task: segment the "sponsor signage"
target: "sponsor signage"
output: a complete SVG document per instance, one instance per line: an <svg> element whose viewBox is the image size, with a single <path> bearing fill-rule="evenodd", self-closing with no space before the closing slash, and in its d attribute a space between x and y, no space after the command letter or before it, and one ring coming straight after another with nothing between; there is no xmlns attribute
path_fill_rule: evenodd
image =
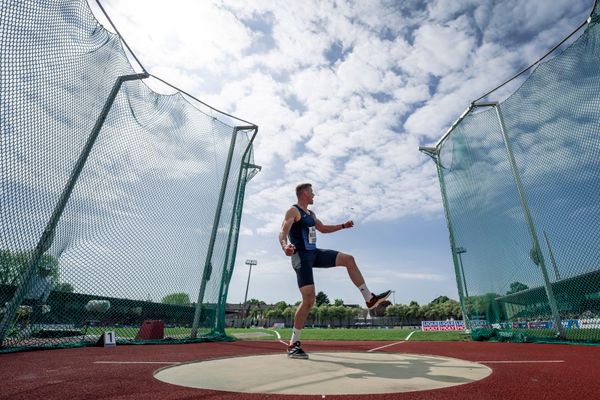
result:
<svg viewBox="0 0 600 400"><path fill-rule="evenodd" d="M463 320L459 321L422 321L421 325L423 331L462 331L465 329Z"/></svg>
<svg viewBox="0 0 600 400"><path fill-rule="evenodd" d="M584 329L600 329L600 318L596 318L592 319L580 319L578 320L579 326L579 328Z"/></svg>
<svg viewBox="0 0 600 400"><path fill-rule="evenodd" d="M486 320L485 320L474 319L469 321L470 326L472 329L481 328L490 328L490 325L488 321Z"/></svg>
<svg viewBox="0 0 600 400"><path fill-rule="evenodd" d="M511 329L553 329L555 325L553 321L541 321L519 322L496 324L491 324L485 320L469 320L471 329L482 328ZM460 331L465 329L463 321L422 321L421 326L423 331ZM600 329L600 318L593 318L591 319L578 319L562 320L563 327L567 329Z"/></svg>
<svg viewBox="0 0 600 400"><path fill-rule="evenodd" d="M529 322L529 329L551 329L552 327L552 323L548 321L536 321L534 322Z"/></svg>

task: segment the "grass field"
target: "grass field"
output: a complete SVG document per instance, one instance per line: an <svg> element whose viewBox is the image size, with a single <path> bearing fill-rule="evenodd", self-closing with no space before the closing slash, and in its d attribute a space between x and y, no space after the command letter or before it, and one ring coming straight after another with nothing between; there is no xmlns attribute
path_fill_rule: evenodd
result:
<svg viewBox="0 0 600 400"><path fill-rule="evenodd" d="M114 331L117 337L124 338L133 339L137 335L138 329L126 328L119 328L97 327L90 327L87 331L87 335L100 335L106 331L110 330ZM165 337L174 336L189 337L192 329L186 328L165 328L164 333Z"/></svg>
<svg viewBox="0 0 600 400"><path fill-rule="evenodd" d="M470 340L470 335L463 332L423 332L419 330L405 329L346 329L342 328L334 329L305 328L302 332L302 340L347 340L358 341L379 340L392 341L405 340L408 335L413 333L409 340L414 341L465 341ZM263 340L269 337L276 339L277 337L274 331L278 332L283 340L290 340L292 329L283 329L270 330L264 329L226 329L227 334L233 336L237 334L252 333L263 333L266 335L255 339Z"/></svg>
<svg viewBox="0 0 600 400"><path fill-rule="evenodd" d="M373 328L361 329L354 329L336 328L332 329L310 328L305 328L302 332L302 340L332 340L365 341L373 340L394 341L405 340L408 335L412 333L409 341L470 341L472 336L463 332L426 332L410 329L377 329ZM260 340L277 339L276 330L283 340L289 340L291 336L291 328L276 329L248 328L227 328L226 334L242 340ZM600 330L566 330L567 340L600 342ZM542 339L546 338L550 339L555 337L555 333L550 330L521 330L520 332L532 338ZM165 328L165 337L179 337L184 338L189 337L191 329L187 328ZM125 328L111 328L119 338L134 339L137 333L137 329ZM87 335L99 335L108 330L108 327L92 327L87 330ZM263 335L255 335L259 333Z"/></svg>
<svg viewBox="0 0 600 400"><path fill-rule="evenodd" d="M331 329L305 328L302 332L302 339L307 340L337 340L360 341L378 340L393 341L405 340L408 335L413 333L409 340L414 341L465 341L470 340L470 335L462 332L423 332L419 330L405 329L347 329L341 328ZM289 340L292 332L291 328L273 330L269 329L253 328L230 328L226 330L226 334L244 340L254 340L277 339L276 330L283 340ZM165 328L165 337L174 336L185 337L189 337L190 332L190 328ZM131 339L135 338L138 330L127 328L112 328L117 337ZM88 329L87 335L99 335L108 330L106 327L93 327ZM245 335L246 334L263 334L259 336Z"/></svg>

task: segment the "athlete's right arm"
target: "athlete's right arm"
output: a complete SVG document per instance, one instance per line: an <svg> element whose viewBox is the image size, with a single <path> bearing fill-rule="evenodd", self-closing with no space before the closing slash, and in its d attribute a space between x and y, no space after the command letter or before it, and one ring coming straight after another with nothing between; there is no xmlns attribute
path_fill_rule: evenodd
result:
<svg viewBox="0 0 600 400"><path fill-rule="evenodd" d="M287 238L292 225L296 220L300 213L292 206L286 213L283 221L279 235L279 242L284 253L288 256L292 256L295 250L295 246L292 244L287 242Z"/></svg>

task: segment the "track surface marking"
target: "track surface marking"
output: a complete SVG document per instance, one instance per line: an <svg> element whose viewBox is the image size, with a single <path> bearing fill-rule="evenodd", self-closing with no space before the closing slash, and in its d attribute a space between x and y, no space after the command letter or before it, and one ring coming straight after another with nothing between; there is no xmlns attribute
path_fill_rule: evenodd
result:
<svg viewBox="0 0 600 400"><path fill-rule="evenodd" d="M253 340L224 343L209 343L170 345L119 345L114 348L95 347L0 354L0 373L3 379L0 388L0 400L58 399L78 400L99 399L134 400L299 400L307 397L294 395L267 395L252 393L247 394L180 387L162 382L154 378L155 371L172 363L184 363L248 355L277 354L286 357L282 344L274 340ZM327 396L339 400L517 400L523 399L536 400L595 399L600 391L600 346L471 342L429 342L407 341L396 347L392 346L398 342L348 341L302 341L306 352L364 352L379 347L381 352L421 355L437 355L481 363L491 368L493 373L485 379L468 384L422 392L365 395ZM115 364L111 362L128 362L124 364Z"/></svg>

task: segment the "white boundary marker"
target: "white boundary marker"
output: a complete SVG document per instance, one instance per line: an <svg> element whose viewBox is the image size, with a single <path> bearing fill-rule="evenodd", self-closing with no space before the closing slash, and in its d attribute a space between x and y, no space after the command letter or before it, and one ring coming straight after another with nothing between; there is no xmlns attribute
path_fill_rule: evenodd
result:
<svg viewBox="0 0 600 400"><path fill-rule="evenodd" d="M287 346L288 346L288 343L283 341L282 339L281 341L281 337L280 335L276 330L266 329L267 331L274 332L276 335L279 342Z"/></svg>
<svg viewBox="0 0 600 400"><path fill-rule="evenodd" d="M410 338L416 331L412 331L403 341L401 341L390 344L378 347L373 349L367 350L367 352L372 352L385 348L393 346L399 344L401 344L409 340Z"/></svg>

